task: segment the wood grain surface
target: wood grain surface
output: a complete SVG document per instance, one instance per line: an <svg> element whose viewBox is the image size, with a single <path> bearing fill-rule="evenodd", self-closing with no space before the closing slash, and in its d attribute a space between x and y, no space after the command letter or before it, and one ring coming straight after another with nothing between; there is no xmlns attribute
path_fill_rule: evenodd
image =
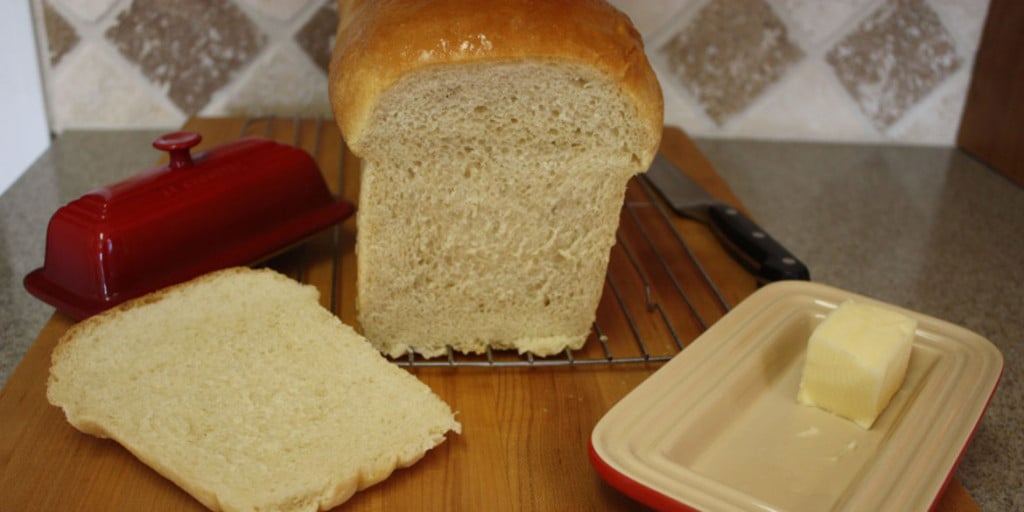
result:
<svg viewBox="0 0 1024 512"><path fill-rule="evenodd" d="M957 136L957 146L995 169L1002 172L1019 185L1024 186L1024 113L1024 2L1017 0L991 0L979 47L975 57L973 72Z"/></svg>
<svg viewBox="0 0 1024 512"><path fill-rule="evenodd" d="M634 363L512 368L468 367L415 368L411 371L458 411L464 434L452 436L413 467L397 471L388 480L361 492L339 508L354 511L415 510L639 510L644 508L603 482L590 466L587 449L591 430L608 409L659 367L660 363ZM145 510L178 511L204 510L200 504L112 441L81 434L66 422L61 411L45 402L45 387L51 351L72 320L57 312L46 325L0 395L0 511L74 510L79 511ZM672 218L669 226L657 226L658 208L640 182L631 183L617 245L613 250L608 281L598 314L598 325L614 348L635 356L637 335L646 338L652 353L673 353L679 349L664 340L674 335L687 344L757 287L754 279L724 252L705 227L688 220ZM358 193L358 160L344 151L336 129L331 121L203 119L190 121L185 128L203 133L203 148L232 140L243 134L268 136L303 147L315 156L332 191L355 201ZM328 231L264 263L320 288L323 304L354 325L354 219ZM736 205L740 203L688 138L679 130L667 129L662 151L716 196ZM954 480L935 506L940 511L972 511L978 509L962 486ZM601 350L599 341L591 339L580 358ZM725 300L724 306L700 272L701 266ZM679 234L687 246L664 242ZM672 253L658 257L655 246ZM651 308L647 296L660 308Z"/></svg>

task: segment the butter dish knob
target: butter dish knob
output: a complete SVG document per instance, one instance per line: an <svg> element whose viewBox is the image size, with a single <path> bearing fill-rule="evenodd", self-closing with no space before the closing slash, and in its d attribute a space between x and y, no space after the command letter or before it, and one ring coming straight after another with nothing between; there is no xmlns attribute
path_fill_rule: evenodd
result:
<svg viewBox="0 0 1024 512"><path fill-rule="evenodd" d="M201 135L195 132L182 131L163 135L157 138L153 143L153 147L160 150L169 152L170 161L168 166L175 169L192 166L193 164L189 149L200 143L202 139Z"/></svg>

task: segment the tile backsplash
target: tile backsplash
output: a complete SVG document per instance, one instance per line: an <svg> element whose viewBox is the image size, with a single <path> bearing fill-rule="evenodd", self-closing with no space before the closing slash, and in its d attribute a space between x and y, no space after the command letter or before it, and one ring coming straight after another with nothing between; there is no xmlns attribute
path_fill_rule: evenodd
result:
<svg viewBox="0 0 1024 512"><path fill-rule="evenodd" d="M989 0L612 0L638 25L664 90L666 123L700 136L952 145L955 137ZM338 15L332 0L32 0L51 127L55 132L79 128L175 127L191 116L260 115L330 115L326 71Z"/></svg>

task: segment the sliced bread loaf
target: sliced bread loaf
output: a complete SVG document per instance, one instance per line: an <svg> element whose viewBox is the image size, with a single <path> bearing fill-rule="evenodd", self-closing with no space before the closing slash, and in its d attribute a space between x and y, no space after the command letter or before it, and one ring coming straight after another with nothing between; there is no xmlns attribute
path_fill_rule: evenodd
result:
<svg viewBox="0 0 1024 512"><path fill-rule="evenodd" d="M358 220L357 303L360 323L366 337L385 353L396 357L411 349L427 356L443 355L447 345L464 352L483 352L488 345L547 355L583 345L594 320L628 178L647 169L661 137L662 101L658 83L645 58L640 37L627 17L600 0L515 0L499 2L476 0L442 0L434 2L341 2L341 18L331 69L330 92L335 116L348 145L363 161Z"/></svg>
<svg viewBox="0 0 1024 512"><path fill-rule="evenodd" d="M213 273L130 302L78 324L68 331L54 351L47 392L50 403L63 408L70 423L83 432L116 440L145 463L215 511L311 511L328 509L350 498L357 491L387 478L394 469L411 465L445 439L446 432L461 430L449 407L414 376L386 361L372 346L318 303L318 291L272 271L237 268Z"/></svg>

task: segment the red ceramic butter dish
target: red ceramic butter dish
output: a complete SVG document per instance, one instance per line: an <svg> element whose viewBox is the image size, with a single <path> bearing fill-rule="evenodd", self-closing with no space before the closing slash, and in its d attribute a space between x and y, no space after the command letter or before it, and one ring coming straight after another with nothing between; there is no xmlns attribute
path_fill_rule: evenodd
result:
<svg viewBox="0 0 1024 512"><path fill-rule="evenodd" d="M220 268L250 264L274 254L353 214L354 205L331 196L313 159L301 149L259 138L242 139L190 156L190 149L202 141L199 133L179 132L161 136L152 145L170 153L169 163L89 193L59 209L49 221L44 266L28 274L23 283L31 294L79 320L133 298Z"/></svg>
<svg viewBox="0 0 1024 512"><path fill-rule="evenodd" d="M792 280L768 284L749 296L608 411L592 429L590 459L599 476L626 494L656 510L777 511L930 511L936 504L979 425L1002 375L1005 360L996 345L978 334L942 320L819 283ZM830 312L849 299L890 308L917 320L909 366L901 387L870 429L797 400L809 336Z"/></svg>

